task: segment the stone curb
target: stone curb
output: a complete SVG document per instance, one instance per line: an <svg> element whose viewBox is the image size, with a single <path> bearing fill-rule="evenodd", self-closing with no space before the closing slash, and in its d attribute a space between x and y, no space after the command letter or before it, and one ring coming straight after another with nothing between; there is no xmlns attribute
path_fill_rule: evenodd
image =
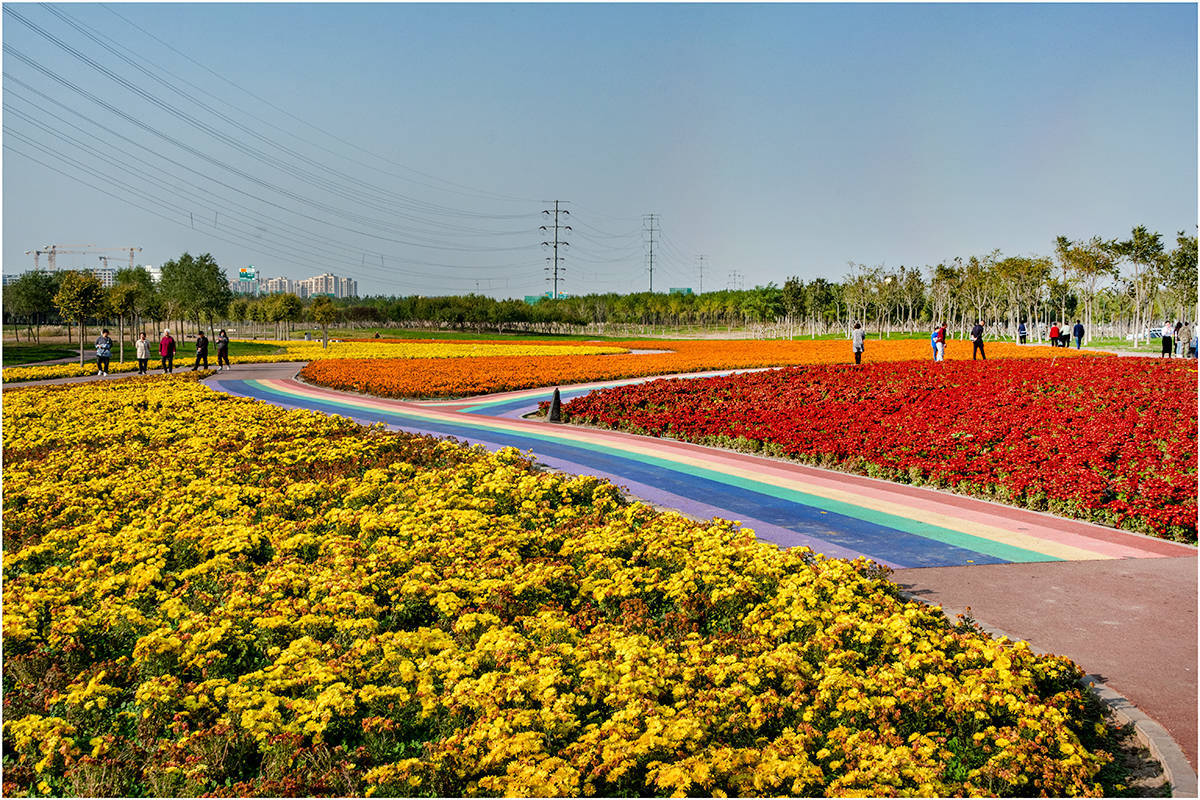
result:
<svg viewBox="0 0 1200 800"><path fill-rule="evenodd" d="M1083 677L1080 682L1091 690L1108 708L1121 723L1133 726L1136 736L1162 766L1165 777L1171 787L1173 797L1197 797L1198 787L1197 776L1178 744L1163 727L1130 701L1101 680L1100 676L1090 674Z"/></svg>
<svg viewBox="0 0 1200 800"><path fill-rule="evenodd" d="M1132 725L1136 736L1161 766L1165 779L1171 787L1173 797L1197 797L1198 787L1197 775L1178 744L1164 727L1150 717L1130 700L1103 682L1099 675L1087 674L1078 680L1081 686L1091 691L1108 709L1121 725ZM1025 640L1020 637L975 619L975 624L985 632L995 637L1002 636L1013 642ZM912 593L900 591L901 597L928 605L926 601ZM951 614L942 606L944 615L949 619Z"/></svg>

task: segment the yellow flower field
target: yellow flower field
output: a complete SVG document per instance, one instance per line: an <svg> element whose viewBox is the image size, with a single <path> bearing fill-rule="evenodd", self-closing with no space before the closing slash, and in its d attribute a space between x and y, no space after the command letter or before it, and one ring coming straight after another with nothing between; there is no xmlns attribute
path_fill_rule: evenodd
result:
<svg viewBox="0 0 1200 800"><path fill-rule="evenodd" d="M571 343L543 345L529 342L516 343L473 341L386 341L375 342L353 341L330 341L328 348L323 348L321 341L272 340L255 343L280 347L279 353L236 357L237 364L312 361L335 358L342 359L431 359L503 356L522 357L538 356L623 354L628 351L623 347ZM3 381L7 383L96 374L95 358L90 356L83 366L77 363L40 366L10 367L3 370ZM194 362L194 343L177 343L176 367ZM136 360L121 363L114 360L110 365L110 373L136 373L138 366ZM210 341L209 365L216 366L216 350ZM155 356L149 361L152 368L159 362L156 342L151 345Z"/></svg>
<svg viewBox="0 0 1200 800"><path fill-rule="evenodd" d="M700 523L623 500L614 486L594 478L541 472L517 451L485 452L219 394L186 375L5 392L4 414L4 794L17 795L869 795L1096 795L1104 729L1079 686L1076 665L945 621L938 611L903 599L880 567L769 546L731 522Z"/></svg>

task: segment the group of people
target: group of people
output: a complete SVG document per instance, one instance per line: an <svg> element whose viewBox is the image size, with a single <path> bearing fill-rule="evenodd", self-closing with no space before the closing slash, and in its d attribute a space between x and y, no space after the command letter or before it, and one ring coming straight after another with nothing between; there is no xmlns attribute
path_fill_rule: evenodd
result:
<svg viewBox="0 0 1200 800"><path fill-rule="evenodd" d="M95 344L98 375L108 375L113 341L105 328ZM164 374L173 372L176 352L176 342L168 330L164 330L159 343L159 353L161 360L161 367ZM151 346L142 332L135 345L138 374L147 374L149 361L151 356ZM231 368L228 356L229 339L225 330L221 329L217 335L216 341L218 371L223 371ZM195 360L192 368L192 372L202 367L208 369L208 351L209 341L204 332L200 330L196 340Z"/></svg>
<svg viewBox="0 0 1200 800"><path fill-rule="evenodd" d="M1076 350L1081 349L1081 341L1085 334L1085 328L1078 319L1072 328L1068 329L1065 323L1060 327L1057 321L1052 322L1048 336L1050 343L1052 347L1069 347L1071 339L1074 338ZM1021 343L1025 343L1025 336L1021 334ZM1022 329L1025 323L1021 323Z"/></svg>
<svg viewBox="0 0 1200 800"><path fill-rule="evenodd" d="M939 323L933 329L931 336L934 362L940 362L944 360L945 346L947 339L947 329L945 323ZM977 320L970 332L970 338L973 345L972 360L982 359L986 361L986 355L984 347L984 327L981 321ZM851 340L856 364L861 364L861 360L865 346L865 332L860 323L855 322L851 331Z"/></svg>
<svg viewBox="0 0 1200 800"><path fill-rule="evenodd" d="M1161 346L1161 357L1169 358L1173 355L1180 357L1196 357L1197 349L1194 338L1195 334L1193 326L1189 323L1182 321L1176 321L1173 326L1169 322L1165 323L1162 329Z"/></svg>

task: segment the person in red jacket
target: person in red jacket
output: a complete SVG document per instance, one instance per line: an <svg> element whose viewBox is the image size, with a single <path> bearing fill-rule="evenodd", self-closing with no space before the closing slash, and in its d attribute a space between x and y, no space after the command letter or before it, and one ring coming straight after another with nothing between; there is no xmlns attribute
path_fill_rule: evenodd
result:
<svg viewBox="0 0 1200 800"><path fill-rule="evenodd" d="M1057 322L1053 322L1049 332L1050 343L1053 348L1059 346L1059 341L1060 331Z"/></svg>
<svg viewBox="0 0 1200 800"><path fill-rule="evenodd" d="M163 335L160 341L160 356L162 360L162 368L164 373L169 373L173 371L173 363L176 347L175 341L171 336L169 330L164 330Z"/></svg>
<svg viewBox="0 0 1200 800"><path fill-rule="evenodd" d="M946 339L946 325L943 323L938 327L935 339L935 346L936 350L935 361L940 362L944 360L944 356Z"/></svg>

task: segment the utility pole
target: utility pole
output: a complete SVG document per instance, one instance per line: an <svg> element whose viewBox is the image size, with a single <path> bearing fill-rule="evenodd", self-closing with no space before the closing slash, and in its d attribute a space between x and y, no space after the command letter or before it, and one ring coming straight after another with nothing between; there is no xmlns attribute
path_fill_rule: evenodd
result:
<svg viewBox="0 0 1200 800"><path fill-rule="evenodd" d="M548 209L543 210L543 214L548 216L553 213L553 241L546 240L540 244L553 248L553 257L545 259L552 262L552 267L544 268L548 271L552 271L553 288L551 297L556 300L559 295L558 287L560 270L558 249L560 245L564 247L569 246L569 242L559 240L559 230L570 231L572 226L559 224L559 214L569 216L570 212L565 209L560 209L560 202L567 202L555 200L553 210ZM551 225L542 225L539 229L544 232L549 232Z"/></svg>
<svg viewBox="0 0 1200 800"><path fill-rule="evenodd" d="M655 226L657 219L657 215L652 213L644 216L644 229L648 235L649 292L653 292L654 252L654 246L655 242L654 235L659 230Z"/></svg>
<svg viewBox="0 0 1200 800"><path fill-rule="evenodd" d="M742 289L744 284L743 282L744 276L739 271L735 270L729 273L729 290L738 290Z"/></svg>
<svg viewBox="0 0 1200 800"><path fill-rule="evenodd" d="M703 289L704 263L706 257L705 255L697 255L698 265L698 294L703 294Z"/></svg>

